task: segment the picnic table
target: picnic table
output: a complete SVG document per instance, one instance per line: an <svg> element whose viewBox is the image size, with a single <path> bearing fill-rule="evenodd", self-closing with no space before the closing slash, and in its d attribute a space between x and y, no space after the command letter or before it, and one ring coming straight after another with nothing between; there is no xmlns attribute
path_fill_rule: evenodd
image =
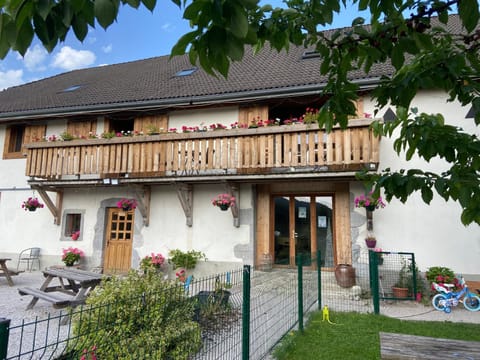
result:
<svg viewBox="0 0 480 360"><path fill-rule="evenodd" d="M75 306L84 304L89 293L101 282L103 275L98 273L83 270L75 268L66 267L64 268L49 268L42 271L45 278L45 280L39 289L27 287L17 289L21 295L32 295L33 298L28 305L27 309L33 308L39 299L52 303L54 308L63 308L69 306ZM59 284L50 285L55 278Z"/></svg>
<svg viewBox="0 0 480 360"><path fill-rule="evenodd" d="M0 276L4 276L6 279L9 286L13 286L14 284L11 276L16 275L17 275L21 272L8 269L8 268L6 264L7 261L12 260L9 258L0 258Z"/></svg>

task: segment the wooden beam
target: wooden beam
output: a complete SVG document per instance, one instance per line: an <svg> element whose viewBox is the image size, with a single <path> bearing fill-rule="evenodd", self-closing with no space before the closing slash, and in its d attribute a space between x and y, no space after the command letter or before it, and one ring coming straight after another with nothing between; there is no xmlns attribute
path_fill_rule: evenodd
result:
<svg viewBox="0 0 480 360"><path fill-rule="evenodd" d="M233 218L233 224L236 228L240 226L239 217L239 210L240 194L238 184L226 183L226 191L229 195L234 196L236 200L234 205L230 207L231 209L232 214Z"/></svg>
<svg viewBox="0 0 480 360"><path fill-rule="evenodd" d="M32 187L32 189L36 190L54 217L54 224L60 225L61 221L61 214L63 202L63 191L59 190L55 190L56 194L56 199L55 204L52 200L47 193L46 190L41 187Z"/></svg>
<svg viewBox="0 0 480 360"><path fill-rule="evenodd" d="M143 221L145 226L149 226L150 211L151 195L151 186L146 185L144 186L135 186L134 189L136 197L138 204L138 208L143 217Z"/></svg>
<svg viewBox="0 0 480 360"><path fill-rule="evenodd" d="M177 183L175 185L178 197L185 214L186 220L186 225L190 227L193 225L193 186L189 184Z"/></svg>

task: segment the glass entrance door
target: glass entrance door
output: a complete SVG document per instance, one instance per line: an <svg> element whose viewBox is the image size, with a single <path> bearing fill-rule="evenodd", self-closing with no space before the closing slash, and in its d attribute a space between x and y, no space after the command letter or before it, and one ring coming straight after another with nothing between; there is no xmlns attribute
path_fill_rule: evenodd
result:
<svg viewBox="0 0 480 360"><path fill-rule="evenodd" d="M332 196L277 196L273 198L274 204L274 264L288 266L292 267L296 265L296 259L298 259L298 255L302 255L305 265L311 265L311 259L315 256L317 249L321 249L321 262L322 266L333 267L333 255L332 212Z"/></svg>

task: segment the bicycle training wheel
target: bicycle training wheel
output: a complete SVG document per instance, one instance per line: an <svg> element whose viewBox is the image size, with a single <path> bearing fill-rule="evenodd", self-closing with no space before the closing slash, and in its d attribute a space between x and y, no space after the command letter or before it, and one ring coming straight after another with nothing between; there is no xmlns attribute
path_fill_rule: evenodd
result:
<svg viewBox="0 0 480 360"><path fill-rule="evenodd" d="M441 311L446 311L446 305L445 307L446 301L447 300L444 294L438 294L434 296L432 300L432 304L435 309Z"/></svg>
<svg viewBox="0 0 480 360"><path fill-rule="evenodd" d="M476 311L480 310L480 297L472 293L468 293L470 294L466 294L463 300L463 303L465 308L470 311Z"/></svg>

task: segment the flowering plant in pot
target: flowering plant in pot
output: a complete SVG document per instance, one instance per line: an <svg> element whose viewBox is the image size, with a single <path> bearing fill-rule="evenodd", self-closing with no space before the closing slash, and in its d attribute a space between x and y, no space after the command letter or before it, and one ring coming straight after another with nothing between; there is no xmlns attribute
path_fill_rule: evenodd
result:
<svg viewBox="0 0 480 360"><path fill-rule="evenodd" d="M29 197L27 200L23 201L22 205L22 209L23 207L25 211L34 211L38 208L43 208L44 206L44 204L40 203L38 199L37 198Z"/></svg>
<svg viewBox="0 0 480 360"><path fill-rule="evenodd" d="M62 260L66 266L72 266L77 262L84 256L84 252L81 250L77 248L70 247L66 249L61 250L63 251Z"/></svg>
<svg viewBox="0 0 480 360"><path fill-rule="evenodd" d="M145 272L149 270L154 270L158 271L162 270L163 266L165 262L165 258L162 254L158 253L156 254L152 252L151 254L146 256L141 260L140 264L140 268Z"/></svg>
<svg viewBox="0 0 480 360"><path fill-rule="evenodd" d="M235 197L229 194L224 193L218 195L214 198L212 199L212 203L214 206L218 206L221 210L226 210L230 207L234 205L236 201Z"/></svg>
<svg viewBox="0 0 480 360"><path fill-rule="evenodd" d="M123 198L117 202L117 207L122 209L126 211L133 209L135 209L137 206L138 205L136 200L135 199L131 199Z"/></svg>
<svg viewBox="0 0 480 360"><path fill-rule="evenodd" d="M363 207L370 211L374 211L376 209L380 208L384 208L386 205L381 196L377 195L375 195L373 191L370 191L369 193L365 195L361 195L355 198L354 202L356 207L360 208Z"/></svg>
<svg viewBox="0 0 480 360"><path fill-rule="evenodd" d="M74 240L75 241L79 239L80 235L80 231L78 230L79 231L74 231L71 235L72 240Z"/></svg>

